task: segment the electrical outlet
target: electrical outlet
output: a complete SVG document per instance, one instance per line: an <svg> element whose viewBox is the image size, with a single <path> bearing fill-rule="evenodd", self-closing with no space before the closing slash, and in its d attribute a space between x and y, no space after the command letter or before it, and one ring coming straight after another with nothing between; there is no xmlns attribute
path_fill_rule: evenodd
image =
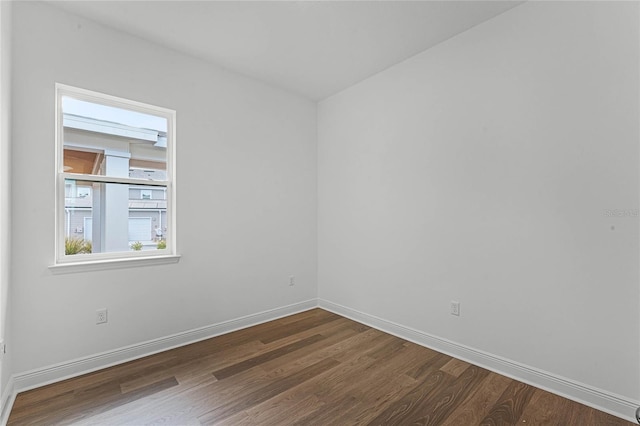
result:
<svg viewBox="0 0 640 426"><path fill-rule="evenodd" d="M460 314L460 302L456 301L451 301L451 314L457 316L461 315Z"/></svg>
<svg viewBox="0 0 640 426"><path fill-rule="evenodd" d="M100 309L96 311L96 324L108 323L108 312L106 308L102 309Z"/></svg>
<svg viewBox="0 0 640 426"><path fill-rule="evenodd" d="M289 278L289 286L294 286L295 284L295 276L291 275Z"/></svg>

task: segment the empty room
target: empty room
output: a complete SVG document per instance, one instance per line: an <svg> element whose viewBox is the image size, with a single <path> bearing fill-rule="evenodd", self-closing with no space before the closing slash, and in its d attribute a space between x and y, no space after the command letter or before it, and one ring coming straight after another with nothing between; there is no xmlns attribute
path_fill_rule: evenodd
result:
<svg viewBox="0 0 640 426"><path fill-rule="evenodd" d="M21 1L1 0L0 9L0 424L191 425L628 425L640 423L640 188L640 1Z"/></svg>

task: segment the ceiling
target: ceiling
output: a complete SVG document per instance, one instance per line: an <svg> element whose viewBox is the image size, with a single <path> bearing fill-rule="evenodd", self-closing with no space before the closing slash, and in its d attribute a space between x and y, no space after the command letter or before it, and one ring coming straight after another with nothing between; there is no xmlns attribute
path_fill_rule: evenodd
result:
<svg viewBox="0 0 640 426"><path fill-rule="evenodd" d="M268 83L302 95L312 100L321 100L503 12L521 3L515 1L224 1L52 1L48 3L122 31L183 52Z"/></svg>

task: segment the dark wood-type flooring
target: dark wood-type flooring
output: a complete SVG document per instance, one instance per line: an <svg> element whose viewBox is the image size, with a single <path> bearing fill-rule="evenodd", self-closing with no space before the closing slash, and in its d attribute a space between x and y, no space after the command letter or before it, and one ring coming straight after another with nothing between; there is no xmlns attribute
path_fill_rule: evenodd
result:
<svg viewBox="0 0 640 426"><path fill-rule="evenodd" d="M464 425L629 425L633 424L604 413L409 342L320 309L305 312L22 393L18 395L10 416L9 425L77 424L260 425Z"/></svg>

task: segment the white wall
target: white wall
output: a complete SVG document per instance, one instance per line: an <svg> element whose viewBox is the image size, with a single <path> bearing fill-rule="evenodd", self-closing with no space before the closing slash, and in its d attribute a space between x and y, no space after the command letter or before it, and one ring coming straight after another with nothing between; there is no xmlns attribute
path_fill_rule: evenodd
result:
<svg viewBox="0 0 640 426"><path fill-rule="evenodd" d="M7 342L10 337L10 330L8 305L11 275L10 274L11 243L10 200L10 172L11 168L10 153L10 143L11 137L10 126L11 72L11 24L12 2L0 2L0 338ZM11 391L6 388L12 373L11 360L11 352L4 355L0 354L0 396L8 397ZM0 406L4 406L3 400Z"/></svg>
<svg viewBox="0 0 640 426"><path fill-rule="evenodd" d="M639 206L638 3L599 2L528 2L319 103L319 298L324 300L527 366L632 400L640 400L639 233L637 210ZM461 317L451 316L449 301L461 302ZM632 216L608 217L604 210L629 210Z"/></svg>
<svg viewBox="0 0 640 426"><path fill-rule="evenodd" d="M11 277L2 276L3 290L11 278L11 370L16 374L314 298L317 292L326 300L631 399L639 399L640 354L638 217L606 217L605 210L638 210L638 5L634 3L527 3L320 103L317 123L314 103L38 3L21 2L14 4L13 105L2 91L3 122L12 111L11 187L6 166L7 126L0 137L0 194L11 197ZM175 265L53 276L47 266L53 263L54 82L73 85L178 110L178 238L182 260ZM6 275L8 215L5 207L0 218L2 273ZM109 308L109 324L94 326L95 309ZM2 61L7 64L5 5L2 1ZM450 299L461 301L462 316L448 314ZM0 90L8 88L8 74L2 71ZM290 274L296 275L296 287L287 286Z"/></svg>
<svg viewBox="0 0 640 426"><path fill-rule="evenodd" d="M271 309L315 298L317 290L316 245L316 104L302 98L74 16L44 4L21 2L14 4L13 111L12 193L13 347L16 374ZM178 248L182 258L179 264L53 276L48 267L54 260L54 82L66 84L177 110ZM95 326L95 309L109 308L109 324ZM296 286L289 287L289 275L296 275Z"/></svg>

